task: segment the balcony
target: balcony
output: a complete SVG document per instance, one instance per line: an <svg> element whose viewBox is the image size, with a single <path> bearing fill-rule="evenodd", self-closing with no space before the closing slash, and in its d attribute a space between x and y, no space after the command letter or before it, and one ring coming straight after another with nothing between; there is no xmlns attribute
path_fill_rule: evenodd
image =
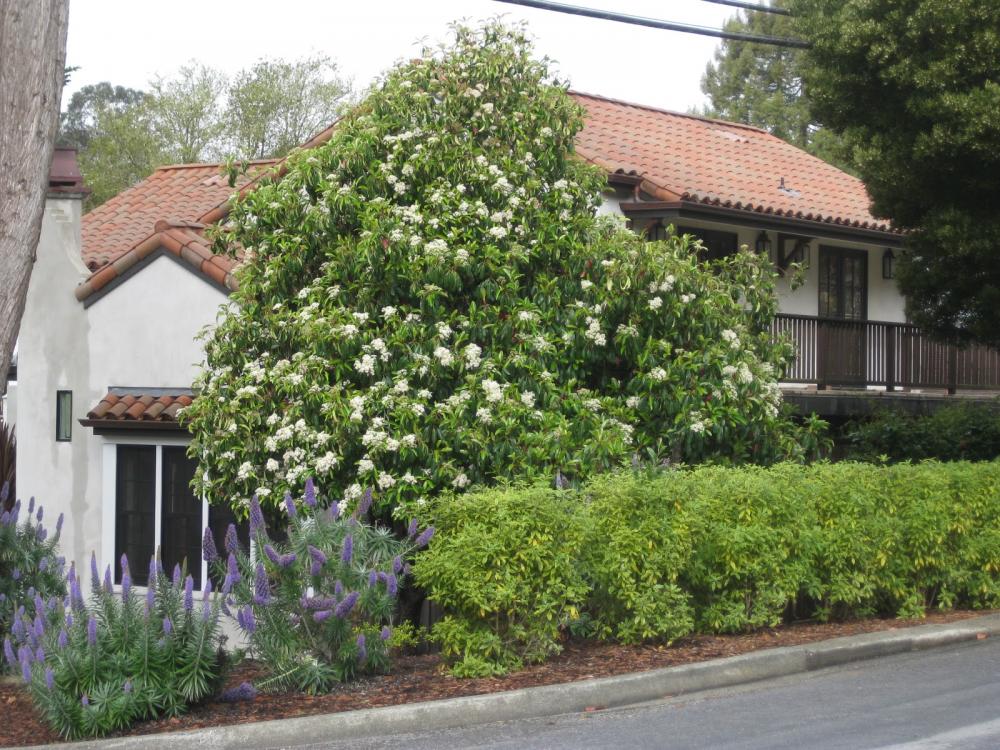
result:
<svg viewBox="0 0 1000 750"><path fill-rule="evenodd" d="M772 324L772 334L787 335L796 347L796 359L781 381L789 383L815 384L819 389L831 387L852 388L883 387L887 391L944 389L951 395L960 390L1000 391L1000 352L983 346L958 347L932 340L913 325L878 321L839 320L800 315L778 314Z"/></svg>

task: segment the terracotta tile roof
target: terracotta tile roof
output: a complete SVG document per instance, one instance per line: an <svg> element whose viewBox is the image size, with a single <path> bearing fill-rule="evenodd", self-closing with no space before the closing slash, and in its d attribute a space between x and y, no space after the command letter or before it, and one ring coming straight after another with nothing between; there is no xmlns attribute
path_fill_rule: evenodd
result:
<svg viewBox="0 0 1000 750"><path fill-rule="evenodd" d="M891 232L888 222L871 216L869 195L861 181L758 128L672 112L581 93L570 93L586 111L585 126L576 139L577 154L609 171L642 176L644 190L664 201L684 200L775 215Z"/></svg>
<svg viewBox="0 0 1000 750"><path fill-rule="evenodd" d="M233 275L234 261L229 257L214 254L202 234L205 225L195 222L174 219L157 221L154 227L154 232L136 245L118 256L115 260L101 268L75 288L75 297L82 302L124 275L137 264L152 254L162 251L173 255L203 274L216 283L231 290L236 289L236 281Z"/></svg>
<svg viewBox="0 0 1000 750"><path fill-rule="evenodd" d="M170 217L179 217L192 220L198 218L228 198L233 191L220 173L221 164L190 164L160 167L145 180L119 194L86 214L82 221L82 255L84 263L93 271L113 261L149 236L158 220ZM236 187L240 188L255 179L277 160L253 162L247 174L238 181Z"/></svg>
<svg viewBox="0 0 1000 750"><path fill-rule="evenodd" d="M136 393L123 395L110 392L92 409L87 414L86 419L80 421L87 426L134 427L141 425L153 428L179 428L177 421L177 413L183 407L189 406L194 399L189 389L178 389L176 393L160 395Z"/></svg>

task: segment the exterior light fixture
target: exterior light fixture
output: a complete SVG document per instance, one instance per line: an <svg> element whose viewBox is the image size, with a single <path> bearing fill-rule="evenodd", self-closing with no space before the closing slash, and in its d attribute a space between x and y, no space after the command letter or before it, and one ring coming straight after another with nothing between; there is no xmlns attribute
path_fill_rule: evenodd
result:
<svg viewBox="0 0 1000 750"><path fill-rule="evenodd" d="M762 230L755 241L755 249L758 254L770 256L772 244L768 234L765 230Z"/></svg>
<svg viewBox="0 0 1000 750"><path fill-rule="evenodd" d="M882 275L883 279L894 279L895 275L895 255L891 248L886 248L882 257Z"/></svg>

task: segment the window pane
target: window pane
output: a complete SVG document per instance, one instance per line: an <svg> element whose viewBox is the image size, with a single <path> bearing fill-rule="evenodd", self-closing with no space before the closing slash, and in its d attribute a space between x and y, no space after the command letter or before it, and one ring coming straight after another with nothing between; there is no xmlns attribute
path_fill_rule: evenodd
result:
<svg viewBox="0 0 1000 750"><path fill-rule="evenodd" d="M190 484L197 464L186 455L186 448L182 446L162 446L162 522L161 557L165 571L169 576L176 564L187 565L187 573L193 577L196 587L201 587L201 570L202 502L191 490Z"/></svg>
<svg viewBox="0 0 1000 750"><path fill-rule="evenodd" d="M677 226L676 235L690 234L700 239L705 249L700 254L700 260L718 260L736 253L738 248L738 234L716 230Z"/></svg>
<svg viewBox="0 0 1000 750"><path fill-rule="evenodd" d="M57 391L56 414L56 441L70 441L72 430L72 391Z"/></svg>
<svg viewBox="0 0 1000 750"><path fill-rule="evenodd" d="M132 446L118 445L117 450L116 493L116 562L124 554L128 557L133 582L144 586L148 580L148 564L155 550L155 446ZM120 584L121 574L120 565L115 564L115 581Z"/></svg>

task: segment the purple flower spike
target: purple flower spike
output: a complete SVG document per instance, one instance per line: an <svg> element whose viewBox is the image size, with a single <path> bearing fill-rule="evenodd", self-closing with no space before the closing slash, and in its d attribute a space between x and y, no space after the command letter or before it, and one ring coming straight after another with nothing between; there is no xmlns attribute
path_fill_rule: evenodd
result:
<svg viewBox="0 0 1000 750"><path fill-rule="evenodd" d="M256 622L252 608L247 606L237 612L237 620L242 629L251 634L255 632L256 628Z"/></svg>
<svg viewBox="0 0 1000 750"><path fill-rule="evenodd" d="M368 579L368 585L371 589L376 586L378 582L378 575L376 571L373 570L369 572Z"/></svg>
<svg viewBox="0 0 1000 750"><path fill-rule="evenodd" d="M193 610L193 579L191 575L188 575L185 580L184 591L184 599L183 599L185 611L189 613Z"/></svg>
<svg viewBox="0 0 1000 750"><path fill-rule="evenodd" d="M259 605L266 605L270 603L271 597L270 587L265 569L263 563L258 562L255 573L253 601Z"/></svg>
<svg viewBox="0 0 1000 750"><path fill-rule="evenodd" d="M304 501L307 506L311 508L315 508L317 504L317 500L314 482L311 477L306 479L304 495Z"/></svg>
<svg viewBox="0 0 1000 750"><path fill-rule="evenodd" d="M39 506L38 509L36 516L36 521L37 523L41 523L43 519L44 512L42 506Z"/></svg>
<svg viewBox="0 0 1000 750"><path fill-rule="evenodd" d="M45 630L44 621L41 614L37 614L34 621L33 632L37 639L41 639L44 635Z"/></svg>
<svg viewBox="0 0 1000 750"><path fill-rule="evenodd" d="M85 708L89 706L89 697L85 693L81 698L81 705Z"/></svg>
<svg viewBox="0 0 1000 750"><path fill-rule="evenodd" d="M419 523L416 518L412 518L409 523L407 533L407 538L412 539L417 535L419 528Z"/></svg>
<svg viewBox="0 0 1000 750"><path fill-rule="evenodd" d="M113 593L113 587L111 573L111 568L109 564L105 571L103 585L104 591L108 593Z"/></svg>
<svg viewBox="0 0 1000 750"><path fill-rule="evenodd" d="M308 552L315 566L321 567L327 563L327 556L319 549L311 545L307 545ZM319 573L313 573L313 575L317 575Z"/></svg>
<svg viewBox="0 0 1000 750"><path fill-rule="evenodd" d="M65 626L68 630L73 627L74 620L73 616L71 612L67 612L65 620Z"/></svg>
<svg viewBox="0 0 1000 750"><path fill-rule="evenodd" d="M9 637L5 637L3 648L5 657L9 666L12 668L18 663Z"/></svg>
<svg viewBox="0 0 1000 750"><path fill-rule="evenodd" d="M288 515L289 519L296 519L297 513L294 501L290 493L286 491L284 498L284 503L286 511Z"/></svg>
<svg viewBox="0 0 1000 750"><path fill-rule="evenodd" d="M175 565L172 575L172 580L174 587L180 586L182 572L179 563Z"/></svg>
<svg viewBox="0 0 1000 750"><path fill-rule="evenodd" d="M239 572L236 558L234 554L230 552L227 562L227 577L231 579L231 585L234 585L242 580Z"/></svg>
<svg viewBox="0 0 1000 750"><path fill-rule="evenodd" d="M227 529L224 539L224 546L226 551L231 554L235 554L238 550L238 539L235 524L230 523Z"/></svg>
<svg viewBox="0 0 1000 750"><path fill-rule="evenodd" d="M21 579L21 573L19 569L19 568L14 568L11 574L12 579L16 581Z"/></svg>
<svg viewBox="0 0 1000 750"><path fill-rule="evenodd" d="M205 583L203 590L203 601L209 601L213 588L212 580L209 578Z"/></svg>
<svg viewBox="0 0 1000 750"><path fill-rule="evenodd" d="M365 515L369 510L371 508L373 495L371 488L365 490L355 515L360 516L358 517Z"/></svg>
<svg viewBox="0 0 1000 750"><path fill-rule="evenodd" d="M352 535L348 534L344 539L341 557L342 562L350 564L353 556L353 540Z"/></svg>
<svg viewBox="0 0 1000 750"><path fill-rule="evenodd" d="M249 521L250 533L255 536L258 532L263 533L266 531L266 525L258 497L255 493L250 500Z"/></svg>
<svg viewBox="0 0 1000 750"><path fill-rule="evenodd" d="M4 526L8 526L10 522L10 514L8 511L4 511L0 517L0 523ZM4 500L0 500L0 505L6 501ZM7 485L5 482L4 489L6 489Z"/></svg>
<svg viewBox="0 0 1000 750"><path fill-rule="evenodd" d="M30 683L32 675L30 663L24 660L21 665L22 667L22 678L25 683Z"/></svg>
<svg viewBox="0 0 1000 750"><path fill-rule="evenodd" d="M384 642L389 640L391 636L391 630L389 626L383 626L380 635L380 639Z"/></svg>
<svg viewBox="0 0 1000 750"><path fill-rule="evenodd" d="M397 554L394 558L392 562L392 571L397 574L402 570L403 566L403 562L401 556Z"/></svg>
<svg viewBox="0 0 1000 750"><path fill-rule="evenodd" d="M53 671L50 667L46 667L45 674L45 683L48 690L53 690L54 686L54 675Z"/></svg>
<svg viewBox="0 0 1000 750"><path fill-rule="evenodd" d="M42 646L39 646L36 651L35 660L40 663L45 663L46 657L45 651Z"/></svg>
<svg viewBox="0 0 1000 750"><path fill-rule="evenodd" d="M214 563L219 557L211 527L206 527L203 537L202 544L203 559L210 564Z"/></svg>
<svg viewBox="0 0 1000 750"><path fill-rule="evenodd" d="M68 644L68 636L65 629L61 629L57 639L57 644L60 649L65 649Z"/></svg>
<svg viewBox="0 0 1000 750"><path fill-rule="evenodd" d="M266 556L275 564L279 564L280 560L280 556L271 544L265 544L263 549Z"/></svg>
<svg viewBox="0 0 1000 750"><path fill-rule="evenodd" d="M340 515L340 504L335 502L329 506L328 513L330 520L337 520Z"/></svg>
<svg viewBox="0 0 1000 750"><path fill-rule="evenodd" d="M150 560L148 575L148 586L153 587L158 577L159 569L155 555Z"/></svg>
<svg viewBox="0 0 1000 750"><path fill-rule="evenodd" d="M100 584L100 579L96 557L96 553L92 551L92 555L90 563L91 580L92 588L95 590L99 588Z"/></svg>
<svg viewBox="0 0 1000 750"><path fill-rule="evenodd" d="M57 520L56 527L56 537L58 537L61 533L64 521L64 514L61 512Z"/></svg>
<svg viewBox="0 0 1000 750"><path fill-rule="evenodd" d="M358 662L364 662L367 657L366 639L365 635L362 633L357 636L356 642L358 650Z"/></svg>
<svg viewBox="0 0 1000 750"><path fill-rule="evenodd" d="M123 574L129 570L129 564L128 559L126 554L122 554L120 561L120 568Z"/></svg>
<svg viewBox="0 0 1000 750"><path fill-rule="evenodd" d="M40 572L45 572L48 568L48 558L42 558L39 562L38 568Z"/></svg>
<svg viewBox="0 0 1000 750"><path fill-rule="evenodd" d="M334 592L335 597L340 598L343 593L343 583L338 579L335 583Z"/></svg>
<svg viewBox="0 0 1000 750"><path fill-rule="evenodd" d="M131 587L131 578L126 567L123 573L121 583L121 593L123 602L127 602L129 598Z"/></svg>
<svg viewBox="0 0 1000 750"><path fill-rule="evenodd" d="M435 532L434 526L429 526L415 539L414 543L417 548L423 548L430 542Z"/></svg>
<svg viewBox="0 0 1000 750"><path fill-rule="evenodd" d="M396 575L390 572L386 577L386 586L387 592L390 597L395 597L398 592L398 581Z"/></svg>
<svg viewBox="0 0 1000 750"><path fill-rule="evenodd" d="M90 615L87 626L87 638L89 646L95 646L97 642L97 624L94 615Z"/></svg>
<svg viewBox="0 0 1000 750"><path fill-rule="evenodd" d="M36 529L35 537L39 542L43 542L47 537L48 532L44 527L39 525Z"/></svg>
<svg viewBox="0 0 1000 750"><path fill-rule="evenodd" d="M333 610L327 609L314 612L313 619L317 622L322 622L330 618L334 614Z"/></svg>
<svg viewBox="0 0 1000 750"><path fill-rule="evenodd" d="M123 686L123 691L126 695L132 693L133 687L131 680L126 680Z"/></svg>
<svg viewBox="0 0 1000 750"><path fill-rule="evenodd" d="M145 600L145 609L147 616L153 611L155 602L155 590L150 585L147 589Z"/></svg>
<svg viewBox="0 0 1000 750"><path fill-rule="evenodd" d="M279 566L283 568L287 568L294 564L297 559L297 555L293 552L281 555L278 561Z"/></svg>
<svg viewBox="0 0 1000 750"><path fill-rule="evenodd" d="M334 610L334 614L339 618L344 618L349 614L355 605L360 595L358 592L351 592L342 600Z"/></svg>
<svg viewBox="0 0 1000 750"><path fill-rule="evenodd" d="M34 513L35 501L34 495L29 500L29 504L27 510L27 514L29 517Z"/></svg>
<svg viewBox="0 0 1000 750"><path fill-rule="evenodd" d="M255 700L257 694L257 690L253 685L247 682L243 682L238 687L225 690L219 697L220 702L232 703Z"/></svg>
<svg viewBox="0 0 1000 750"><path fill-rule="evenodd" d="M171 634L173 627L173 623L169 617L165 617L163 620L163 630L164 634L168 636Z"/></svg>

